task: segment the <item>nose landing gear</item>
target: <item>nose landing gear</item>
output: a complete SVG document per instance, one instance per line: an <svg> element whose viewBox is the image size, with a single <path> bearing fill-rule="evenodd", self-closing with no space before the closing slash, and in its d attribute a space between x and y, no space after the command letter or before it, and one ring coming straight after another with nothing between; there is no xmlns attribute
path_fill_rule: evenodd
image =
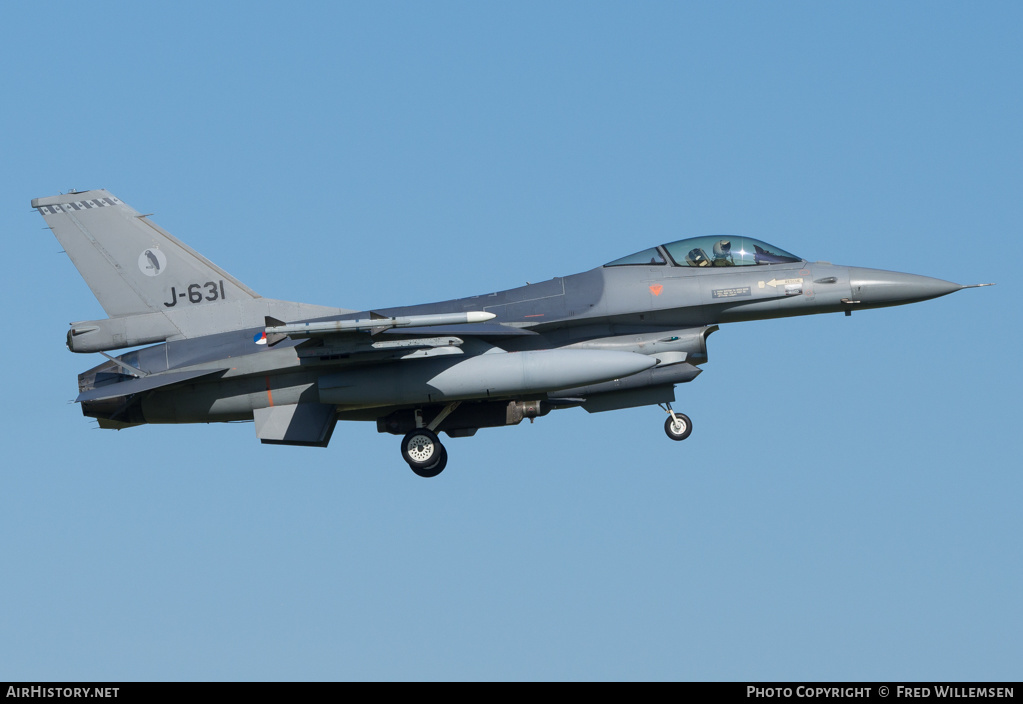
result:
<svg viewBox="0 0 1023 704"><path fill-rule="evenodd" d="M668 415L664 425L664 429L667 436L671 439L677 441L682 441L689 437L692 431L692 422L689 417L684 414L675 412L671 407L670 402L663 405L658 404Z"/></svg>

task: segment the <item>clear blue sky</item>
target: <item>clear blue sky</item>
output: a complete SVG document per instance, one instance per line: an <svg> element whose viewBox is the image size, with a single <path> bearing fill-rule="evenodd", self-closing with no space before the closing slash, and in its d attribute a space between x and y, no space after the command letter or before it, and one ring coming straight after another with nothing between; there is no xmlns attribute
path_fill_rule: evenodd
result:
<svg viewBox="0 0 1023 704"><path fill-rule="evenodd" d="M1020 250L1023 215L1023 7L1013 2L797 3L26 3L5 3L0 33L1 225L6 242L3 449L0 477L0 679L660 679L1019 680L1023 658L1023 521L1020 510ZM725 326L712 337L704 375L677 392L696 429L684 444L666 440L656 408L590 415L578 409L448 442L449 469L435 481L418 479L400 460L397 440L367 424L340 425L329 449L260 447L251 424L100 430L75 407L76 374L101 360L64 349L66 323L104 315L28 201L68 189L108 188L265 296L364 309L468 296L580 271L661 242L710 233L746 233L808 258L999 285L896 309Z"/></svg>

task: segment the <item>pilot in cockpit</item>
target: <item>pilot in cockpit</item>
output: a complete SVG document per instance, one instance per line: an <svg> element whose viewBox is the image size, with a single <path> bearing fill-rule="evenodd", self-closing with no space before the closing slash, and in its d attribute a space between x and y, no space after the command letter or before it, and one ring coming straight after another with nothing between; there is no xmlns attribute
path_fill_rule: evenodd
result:
<svg viewBox="0 0 1023 704"><path fill-rule="evenodd" d="M730 250L731 246L730 240L721 240L713 245L713 266L735 266Z"/></svg>

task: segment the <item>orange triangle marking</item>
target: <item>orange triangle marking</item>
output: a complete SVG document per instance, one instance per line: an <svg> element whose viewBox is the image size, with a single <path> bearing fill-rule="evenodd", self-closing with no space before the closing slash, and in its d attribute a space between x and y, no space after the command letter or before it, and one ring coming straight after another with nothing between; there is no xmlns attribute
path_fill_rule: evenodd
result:
<svg viewBox="0 0 1023 704"><path fill-rule="evenodd" d="M655 296L659 296L663 289L663 285L657 284L649 286L651 293Z"/></svg>

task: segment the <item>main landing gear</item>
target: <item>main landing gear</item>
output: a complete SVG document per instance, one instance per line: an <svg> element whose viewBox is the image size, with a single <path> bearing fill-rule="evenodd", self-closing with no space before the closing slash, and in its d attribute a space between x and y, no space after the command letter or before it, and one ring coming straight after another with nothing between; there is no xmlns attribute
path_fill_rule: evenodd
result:
<svg viewBox="0 0 1023 704"><path fill-rule="evenodd" d="M692 431L692 422L689 417L684 414L673 411L669 402L662 406L658 404L668 415L664 425L665 432L670 439L677 441L682 441L689 437Z"/></svg>
<svg viewBox="0 0 1023 704"><path fill-rule="evenodd" d="M401 443L401 455L415 474L421 477L428 478L436 477L445 469L448 457L447 452L435 432L443 420L455 410L460 402L454 402L447 405L428 425L424 424L421 410L415 410L416 428L405 435Z"/></svg>
<svg viewBox="0 0 1023 704"><path fill-rule="evenodd" d="M431 478L440 474L447 465L447 452L435 433L426 428L421 428L412 431L405 435L401 445L401 452L403 459L407 462L414 473L421 477Z"/></svg>

